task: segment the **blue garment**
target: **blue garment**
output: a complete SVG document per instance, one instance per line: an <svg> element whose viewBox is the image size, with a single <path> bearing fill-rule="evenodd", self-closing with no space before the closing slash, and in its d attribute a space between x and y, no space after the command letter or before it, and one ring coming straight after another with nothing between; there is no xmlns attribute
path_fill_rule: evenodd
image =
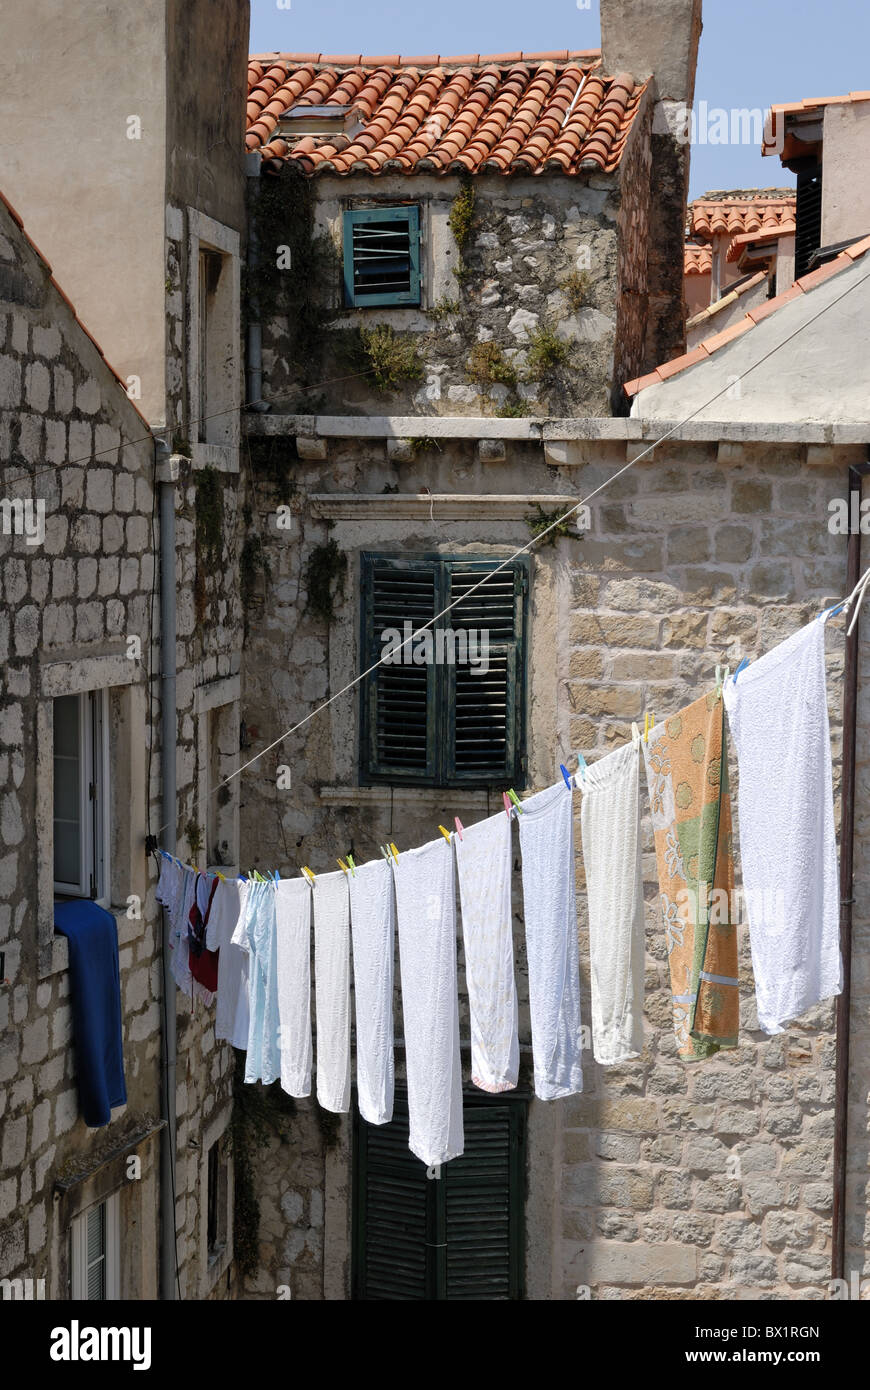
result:
<svg viewBox="0 0 870 1390"><path fill-rule="evenodd" d="M77 900L54 904L54 929L68 938L71 1005L73 1014L75 1057L80 1106L86 1126L97 1128L110 1123L112 1109L127 1104L124 1072L117 926L113 916L92 900Z"/></svg>
<svg viewBox="0 0 870 1390"><path fill-rule="evenodd" d="M277 944L275 882L250 883L244 918L232 939L250 954L249 979L250 1004L248 1045L246 1057L245 1083L259 1081L268 1086L280 1077L279 1023L277 981Z"/></svg>

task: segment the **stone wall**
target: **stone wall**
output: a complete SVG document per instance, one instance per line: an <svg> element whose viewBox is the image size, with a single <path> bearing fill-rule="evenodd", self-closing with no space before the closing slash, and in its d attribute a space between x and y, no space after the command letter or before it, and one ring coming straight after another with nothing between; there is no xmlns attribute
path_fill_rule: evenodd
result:
<svg viewBox="0 0 870 1390"><path fill-rule="evenodd" d="M647 908L646 1046L639 1062L607 1070L586 1059L584 1095L550 1108L532 1101L530 1123L545 1108L555 1130L529 1167L529 1222L541 1223L541 1194L555 1186L560 1206L555 1242L544 1224L528 1232L531 1246L547 1249L552 1268L528 1270L536 1298L607 1297L800 1298L825 1296L829 1269L833 1057L832 1008L825 1004L777 1039L757 1030L746 924L741 924L741 1042L737 1052L688 1070L676 1059L651 831L644 817ZM842 493L849 450L673 442L614 482L592 505L592 531L533 551L529 791L550 784L577 750L594 759L628 738L631 719L675 713L712 683L715 664L758 656L794 631L844 587L845 542L827 531L827 500ZM250 757L359 671L357 558L361 550L505 555L529 542L528 496L549 493L553 505L586 495L626 463L625 444L592 442L563 446L559 468L538 444L508 442L505 462L482 464L475 441L439 439L439 447L399 464L381 439L330 439L324 462L294 461L292 445L279 436L257 443L292 480L293 528L277 530L275 497L263 492L260 522L272 565L246 649L244 707L257 736ZM365 860L389 834L404 849L431 839L439 823L481 818L498 806L500 794L360 787L356 766L357 697L347 694L267 757L266 768L245 776L243 855L291 873L304 863L326 872L346 850ZM315 1277L321 1200L326 1208L323 1242L341 1267L330 1275L348 1297L348 1265L335 1255L349 1240L348 1198L327 1199L339 1159L318 1155L316 1126L300 1115L300 1163L265 1175L264 1275L258 1294L287 1281L301 1297L322 1297ZM349 563L329 624L306 611L308 559L330 537ZM521 890L514 878L515 938L523 1066L528 1065L529 1036ZM850 1233L857 1248L864 1220L860 1173L867 1116L859 1107L853 1143ZM835 752L839 758L842 637L830 633L830 703ZM589 1020L587 929L578 826L578 893L584 1019ZM279 791L273 774L280 763L292 770L291 788ZM341 1122L346 1187L350 1169L350 1128ZM461 998L462 1037L467 1043L467 1006ZM447 515L443 498L465 496ZM411 505L425 487L433 499ZM517 498L513 517L503 501Z"/></svg>
<svg viewBox="0 0 870 1390"><path fill-rule="evenodd" d="M474 180L474 216L465 245L458 247L449 220L463 186L457 178L316 179L307 184L289 169L277 179L264 174L261 182L269 200L284 200L289 225L309 203L310 231L320 248L315 274L294 281L292 268L277 275L274 292L263 294L264 397L279 409L345 414L528 415L605 415L616 392L614 350L618 307L631 337L616 366L634 361L645 287L647 253L644 219L650 184L642 146L648 142L645 119L633 128L628 174L558 178ZM423 285L421 308L344 309L341 291L341 213L348 208L411 201L420 206ZM370 361L359 352L358 329L387 324L418 354L417 375L388 390L374 386ZM274 260L286 231L273 213L261 226L261 257ZM536 335L545 331L556 336L557 348L543 359L535 354ZM302 337L298 326L322 311L326 330ZM618 256L628 284L619 286L617 272ZM631 314L625 312L631 296L641 296ZM627 244L624 256L618 238L624 228ZM629 267L625 256L640 258Z"/></svg>

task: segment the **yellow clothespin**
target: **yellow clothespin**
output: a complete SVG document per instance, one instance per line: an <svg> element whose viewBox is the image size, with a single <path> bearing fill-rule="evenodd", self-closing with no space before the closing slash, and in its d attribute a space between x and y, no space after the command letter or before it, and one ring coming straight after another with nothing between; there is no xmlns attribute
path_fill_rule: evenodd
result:
<svg viewBox="0 0 870 1390"><path fill-rule="evenodd" d="M315 875L307 866L303 866L300 871L312 887L312 889L315 885Z"/></svg>
<svg viewBox="0 0 870 1390"><path fill-rule="evenodd" d="M449 844L451 840L450 832L442 825L439 824L438 828L448 843Z"/></svg>
<svg viewBox="0 0 870 1390"><path fill-rule="evenodd" d="M393 855L396 862L398 863L399 853L394 843L390 842L389 844L389 848Z"/></svg>
<svg viewBox="0 0 870 1390"><path fill-rule="evenodd" d="M644 742L648 744L648 737L650 732L654 729L655 721L654 713L645 713L644 720Z"/></svg>
<svg viewBox="0 0 870 1390"><path fill-rule="evenodd" d="M349 872L347 866L341 858L337 858L337 862L342 871L346 874Z"/></svg>
<svg viewBox="0 0 870 1390"><path fill-rule="evenodd" d="M351 873L355 878L356 868L355 863L353 858L349 853L347 857L348 864L350 868Z"/></svg>

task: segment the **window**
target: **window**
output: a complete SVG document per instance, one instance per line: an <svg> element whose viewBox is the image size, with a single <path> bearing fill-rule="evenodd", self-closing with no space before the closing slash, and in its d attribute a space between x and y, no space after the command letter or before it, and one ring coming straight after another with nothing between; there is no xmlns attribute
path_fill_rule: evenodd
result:
<svg viewBox="0 0 870 1390"><path fill-rule="evenodd" d="M199 1250L200 1254L199 1298L206 1299L225 1274L229 1281L229 1271L233 1258L233 1164L228 1128L232 1109L226 1107L203 1134L200 1161L200 1188Z"/></svg>
<svg viewBox="0 0 870 1390"><path fill-rule="evenodd" d="M388 208L356 209L345 212L343 232L345 301L348 306L371 307L390 305L419 305L421 300L419 209L413 205Z"/></svg>
<svg viewBox="0 0 870 1390"><path fill-rule="evenodd" d="M514 561L473 593L483 577L499 567L498 559L406 558L362 555L362 649L365 668L389 656L361 685L361 774L364 783L385 782L425 786L522 785L525 769L525 637L527 618L528 569L525 561ZM457 599L459 605L416 640L405 640Z"/></svg>
<svg viewBox="0 0 870 1390"><path fill-rule="evenodd" d="M54 892L66 896L102 899L108 894L108 723L104 690L60 696L53 701L53 804Z"/></svg>
<svg viewBox="0 0 870 1390"><path fill-rule="evenodd" d="M71 1299L76 1300L97 1301L119 1299L119 1199L116 1193L74 1218L70 1228L71 1248L70 1254L71 1284Z"/></svg>
<svg viewBox="0 0 870 1390"><path fill-rule="evenodd" d="M227 1177L226 1163L222 1152L223 1140L217 1140L208 1151L207 1160L207 1245L209 1260L217 1258L223 1251L226 1245L226 1223Z"/></svg>
<svg viewBox="0 0 870 1390"><path fill-rule="evenodd" d="M821 244L822 204L822 168L818 160L809 159L801 161L802 167L797 170L795 253L795 280L807 273L811 259Z"/></svg>
<svg viewBox="0 0 870 1390"><path fill-rule="evenodd" d="M427 1169L408 1149L407 1097L397 1094L393 1121L385 1126L371 1126L355 1113L352 1283L354 1300L518 1300L524 1296L524 1219L526 1103L521 1099L493 1099L477 1094L464 1097L465 1150L462 1156L441 1166L438 1177L427 1177Z"/></svg>

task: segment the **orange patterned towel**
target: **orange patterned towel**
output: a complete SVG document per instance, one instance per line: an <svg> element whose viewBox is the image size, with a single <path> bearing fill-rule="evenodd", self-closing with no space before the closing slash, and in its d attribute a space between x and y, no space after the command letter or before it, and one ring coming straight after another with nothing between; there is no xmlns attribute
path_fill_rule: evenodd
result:
<svg viewBox="0 0 870 1390"><path fill-rule="evenodd" d="M662 907L670 969L675 1031L680 1058L692 1062L737 1045L739 1011L736 927L731 919L734 879L731 815L723 700L714 690L656 728L643 745L652 815Z"/></svg>

